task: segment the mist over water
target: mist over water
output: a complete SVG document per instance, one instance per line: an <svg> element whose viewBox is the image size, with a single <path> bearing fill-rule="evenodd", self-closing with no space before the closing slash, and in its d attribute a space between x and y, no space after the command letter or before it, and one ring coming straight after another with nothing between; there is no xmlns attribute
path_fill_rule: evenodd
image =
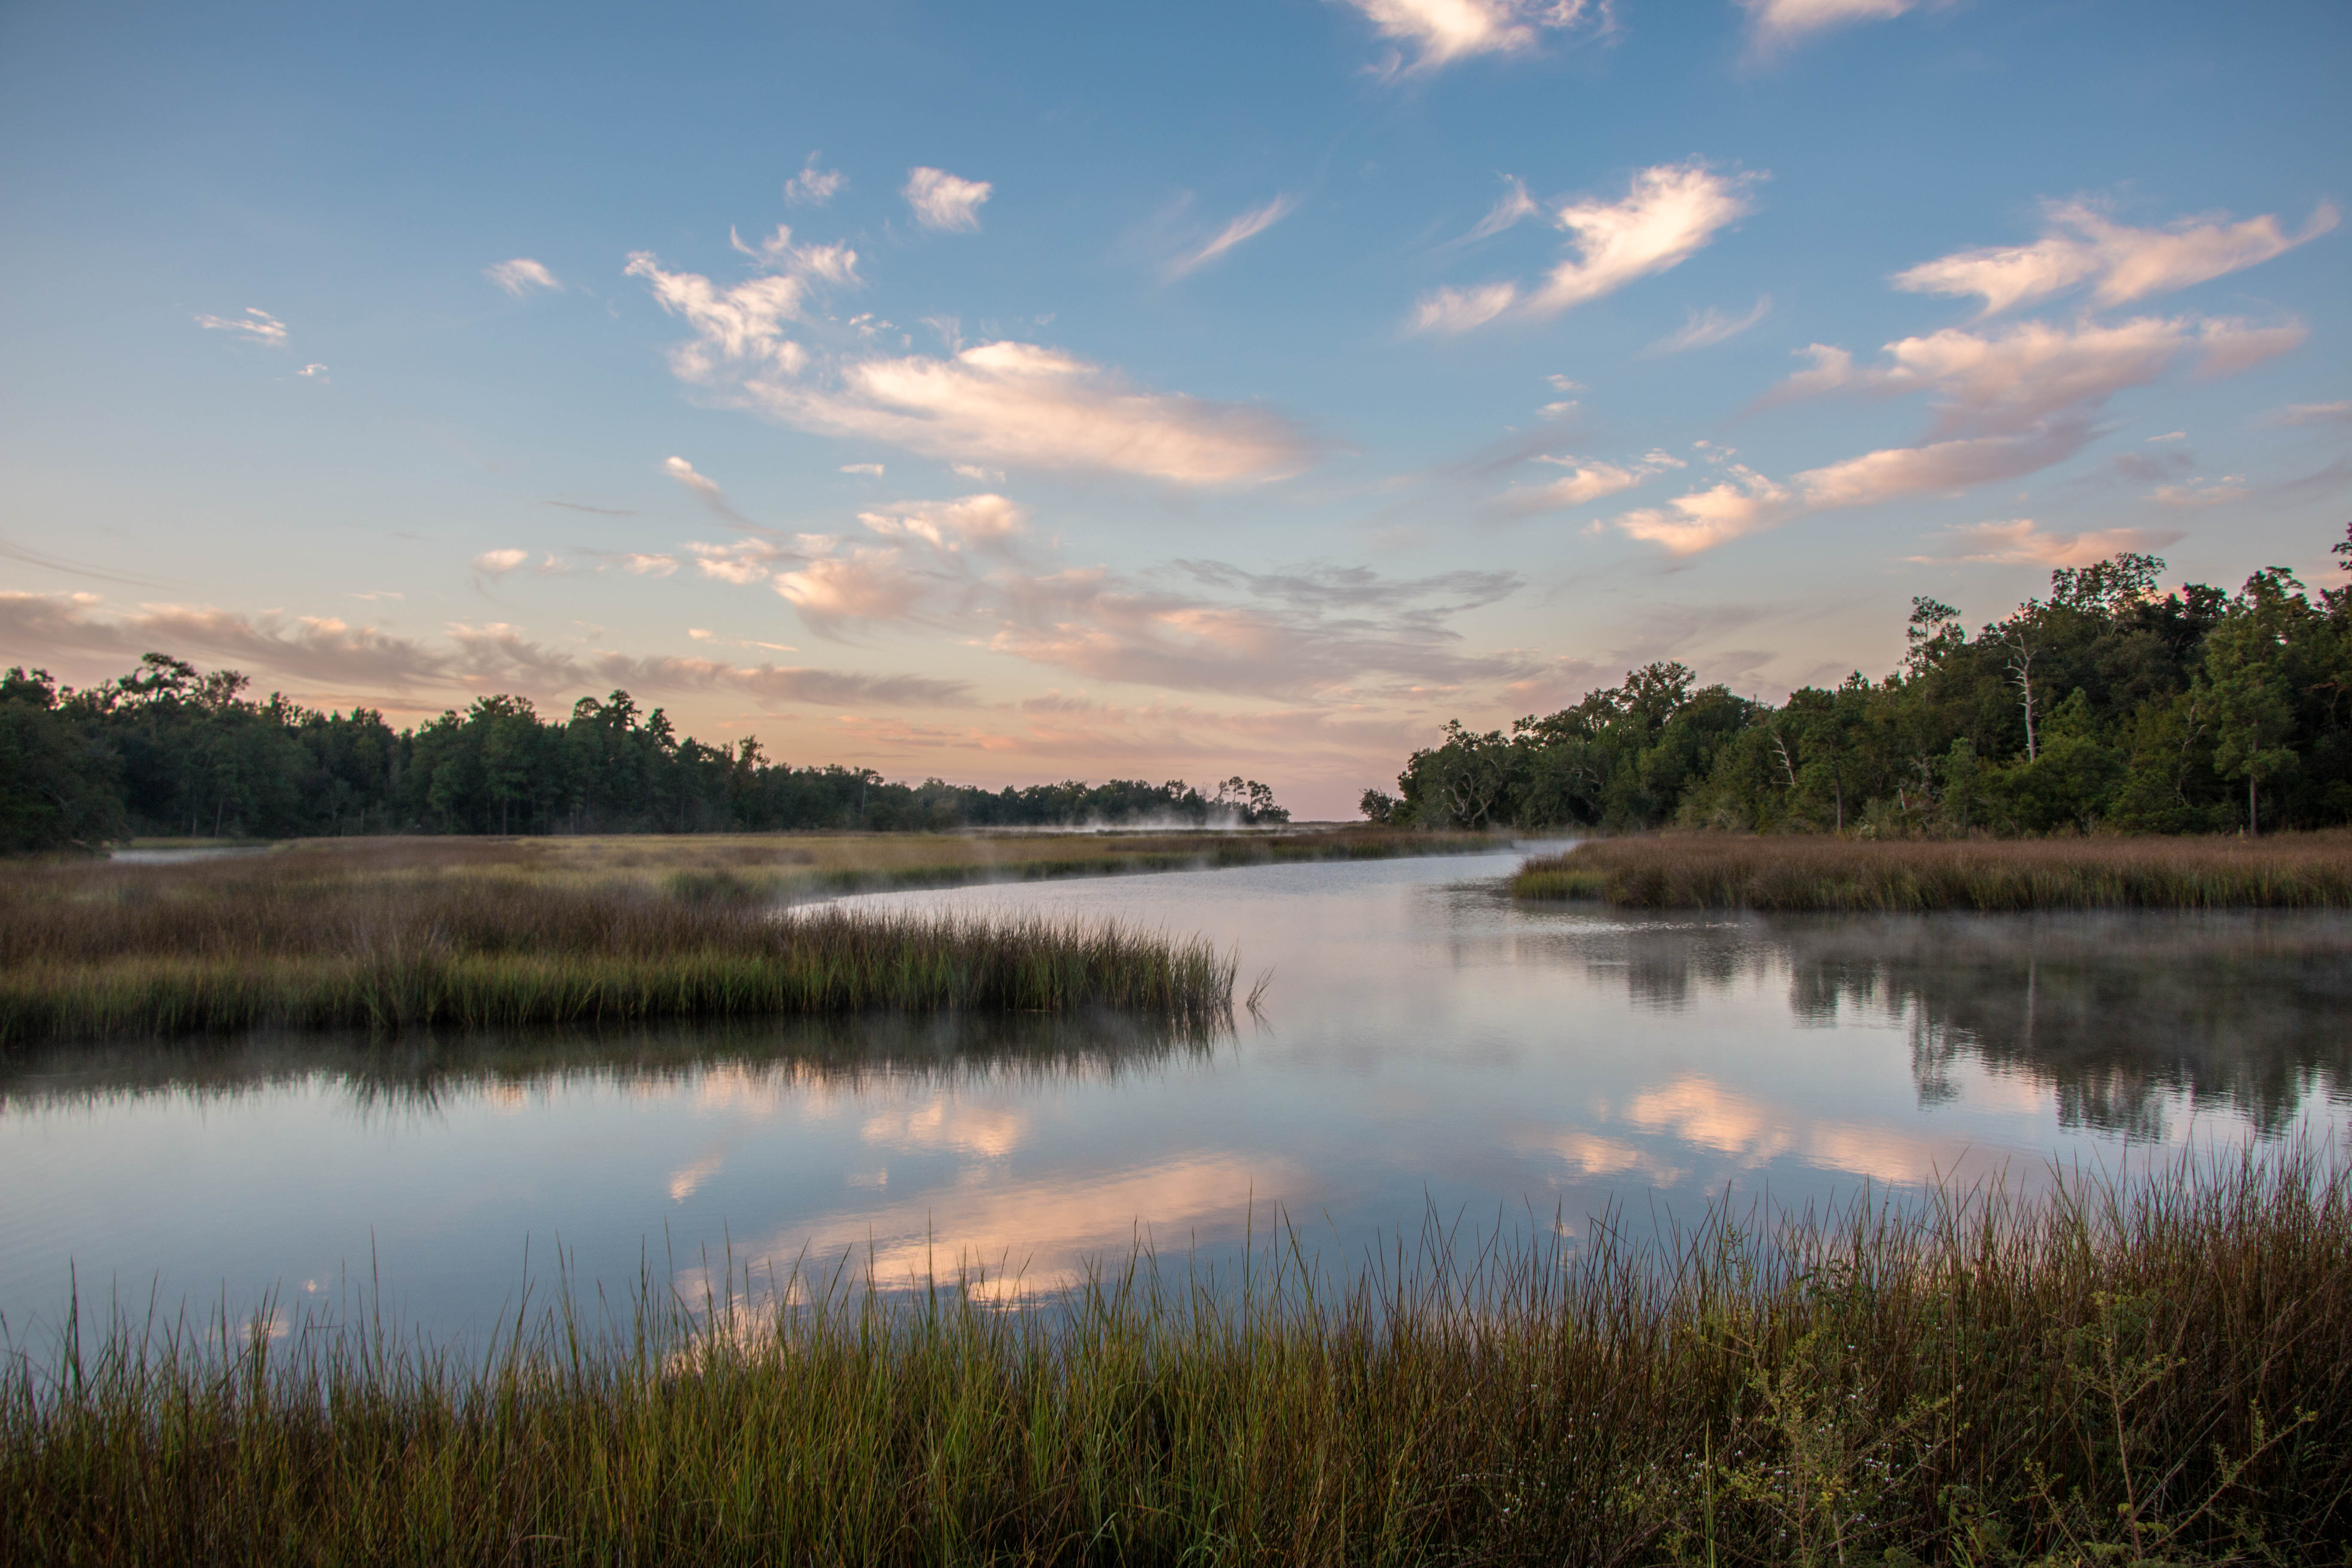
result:
<svg viewBox="0 0 2352 1568"><path fill-rule="evenodd" d="M1238 1011L1233 1030L1183 1034L1120 1018L860 1018L392 1040L282 1034L212 1043L58 1048L0 1062L0 1310L19 1342L56 1323L74 1279L87 1306L114 1293L129 1306L333 1302L352 1281L381 1282L386 1310L427 1335L480 1332L531 1288L541 1300L561 1268L577 1288L625 1296L643 1280L691 1292L724 1264L772 1278L847 1258L892 1279L978 1266L1004 1291L1052 1289L1139 1245L1214 1263L1284 1223L1313 1251L1341 1262L1436 1222L1475 1235L1559 1227L1573 1238L1602 1212L1633 1230L1694 1214L1712 1197L1805 1205L1948 1176L2034 1184L2051 1162L2135 1163L2178 1147L2300 1137L2340 1142L2352 1120L2352 921L2337 915L1687 918L1513 903L1501 890L1516 856L1259 868L874 896L897 907L1116 918L1237 948L1244 988L1270 969L1262 1016Z"/></svg>

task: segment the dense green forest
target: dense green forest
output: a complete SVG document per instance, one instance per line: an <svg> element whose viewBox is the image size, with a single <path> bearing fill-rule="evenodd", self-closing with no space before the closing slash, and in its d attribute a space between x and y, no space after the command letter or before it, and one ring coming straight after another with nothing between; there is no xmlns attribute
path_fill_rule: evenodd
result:
<svg viewBox="0 0 2352 1568"><path fill-rule="evenodd" d="M1904 666L1877 682L1857 671L1835 689L1801 689L1778 708L1705 686L1681 663L1654 664L1564 710L1481 734L1450 722L1443 743L1413 753L1399 780L1400 796L1368 790L1361 807L1376 822L1447 826L1644 828L1669 825L1747 831L1854 832L1883 837L2109 831L2173 833L2314 827L2352 822L2352 586L2310 594L2284 568L2257 571L2236 594L2198 584L2159 595L2160 559L2128 552L2093 565L2055 571L2049 593L1970 636L1952 605L1915 598ZM2352 528L2334 551L2352 572Z"/></svg>
<svg viewBox="0 0 2352 1568"><path fill-rule="evenodd" d="M872 770L769 763L755 739L713 748L677 735L662 710L642 712L625 691L578 700L565 720L542 720L525 698L490 695L413 730L395 731L377 711L317 712L275 694L256 701L236 671L203 672L164 654L147 654L135 672L83 689L60 689L45 671L11 668L0 680L0 850L90 847L126 836L281 837L404 832L528 834L631 831L678 832L835 828L877 831L1150 821L1276 823L1288 819L1266 785L1235 776L1205 794L1181 782L1044 784L996 792L940 782L888 783Z"/></svg>

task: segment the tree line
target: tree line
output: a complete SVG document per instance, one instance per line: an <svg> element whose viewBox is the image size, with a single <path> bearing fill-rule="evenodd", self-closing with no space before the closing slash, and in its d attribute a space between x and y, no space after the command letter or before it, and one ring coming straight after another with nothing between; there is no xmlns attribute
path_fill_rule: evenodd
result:
<svg viewBox="0 0 2352 1568"><path fill-rule="evenodd" d="M2320 826L2352 822L2352 586L2311 593L2287 569L2258 570L2235 594L2200 584L2159 595L2160 559L2127 552L2092 565L2054 571L2049 593L1970 635L1955 608L1927 596L1914 599L1903 666L1875 682L1857 670L1836 689L1803 688L1777 707L1696 682L1680 662L1654 663L1561 710L1480 734L1450 721L1440 744L1412 753L1394 795L1367 790L1361 810L1375 822L1436 826L1631 829L1670 826L1759 832L1841 832L1888 837L2090 832L2189 833ZM2352 529L2334 551L2352 572Z"/></svg>
<svg viewBox="0 0 2352 1568"><path fill-rule="evenodd" d="M563 719L542 719L525 697L489 695L413 729L395 731L378 710L317 711L276 693L256 700L247 677L150 652L131 673L81 689L60 687L46 671L15 667L0 677L0 849L15 852L97 846L131 836L268 837L394 833L514 834L849 829L884 831L1160 822L1272 824L1289 820L1266 784L1235 776L1203 792L1181 781L1048 784L994 791L941 782L894 783L870 769L770 762L754 738L712 747L677 735L662 709L645 713L625 691L580 699Z"/></svg>

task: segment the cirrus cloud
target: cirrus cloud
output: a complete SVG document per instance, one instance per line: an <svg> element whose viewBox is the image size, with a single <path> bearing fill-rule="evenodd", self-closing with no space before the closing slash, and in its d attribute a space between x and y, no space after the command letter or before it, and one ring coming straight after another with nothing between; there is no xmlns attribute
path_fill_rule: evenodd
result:
<svg viewBox="0 0 2352 1568"><path fill-rule="evenodd" d="M1946 549L1938 553L1907 558L1915 562L1960 561L1983 563L2084 566L2128 551L2147 553L2168 546L2186 535L2178 531L2124 528L2068 533L2047 531L2031 518L1963 525L1945 531Z"/></svg>
<svg viewBox="0 0 2352 1568"><path fill-rule="evenodd" d="M548 268L537 260L527 258L515 258L484 268L483 275L512 298L520 299L535 290L562 291L562 286Z"/></svg>
<svg viewBox="0 0 2352 1568"><path fill-rule="evenodd" d="M2096 205L2079 201L2045 204L2045 233L2031 246L1976 247L1921 264L1893 276L1892 286L1911 292L1982 299L1986 316L2090 286L2094 304L2103 308L2126 304L2259 265L2335 229L2339 220L2336 207L2323 201L2299 233L2286 234L2275 216L2267 215L2233 224L2220 219L2183 220L2165 228L2139 228L2116 223Z"/></svg>
<svg viewBox="0 0 2352 1568"><path fill-rule="evenodd" d="M1181 278L1219 258L1241 244L1265 231L1288 215L1296 206L1295 199L1284 194L1232 219L1215 235L1170 261L1162 272L1170 281Z"/></svg>
<svg viewBox="0 0 2352 1568"><path fill-rule="evenodd" d="M927 456L997 470L1018 467L1120 473L1188 485L1247 484L1288 476L1308 465L1316 447L1294 422L1265 409L1137 388L1116 372L1048 347L1006 340L957 347L948 357L843 355L814 366L803 345L786 334L814 282L828 276L814 247L779 248L785 269L724 289L699 274L669 272L649 252L632 255L627 272L648 280L659 303L689 324L694 336L669 351L674 374L805 431L900 447Z"/></svg>
<svg viewBox="0 0 2352 1568"><path fill-rule="evenodd" d="M1299 471L1312 456L1312 444L1294 422L1263 409L1139 389L1113 372L1054 349L1010 341L975 344L945 358L917 355L846 361L830 388L765 377L743 388L753 405L805 430L901 447L928 456L1001 468L1093 469L1193 485L1252 484Z"/></svg>
<svg viewBox="0 0 2352 1568"><path fill-rule="evenodd" d="M783 193L786 202L795 205L824 205L847 184L847 176L839 171L821 170L818 166L819 153L813 152L808 156L801 171L786 183Z"/></svg>
<svg viewBox="0 0 2352 1568"><path fill-rule="evenodd" d="M1613 11L1609 0L1345 0L1367 18L1379 35L1413 51L1409 66L1400 53L1392 57L1381 74L1419 73L1486 54L1521 54L1538 47L1544 33L1607 32L1613 28Z"/></svg>
<svg viewBox="0 0 2352 1568"><path fill-rule="evenodd" d="M128 660L158 647L287 679L292 696L331 690L349 700L415 710L418 700L386 700L383 694L509 691L542 700L587 689L623 686L641 694L699 690L739 690L764 706L867 704L887 708L965 706L971 701L970 683L905 675L872 675L805 667L736 666L710 659L572 651L537 641L507 623L453 623L433 642L324 616L257 615L165 604L110 611L95 595L41 595L0 591L0 652L55 660L60 652Z"/></svg>
<svg viewBox="0 0 2352 1568"><path fill-rule="evenodd" d="M1760 54L1772 54L1816 34L1864 22L1892 19L1916 8L1920 0L1739 0L1748 14L1751 47Z"/></svg>
<svg viewBox="0 0 2352 1568"><path fill-rule="evenodd" d="M941 231L976 231L980 226L979 209L992 195L992 183L963 179L938 168L918 166L910 169L902 194L920 226Z"/></svg>
<svg viewBox="0 0 2352 1568"><path fill-rule="evenodd" d="M1710 243L1716 234L1754 209L1749 189L1760 174L1720 174L1700 160L1638 170L1623 200L1582 199L1563 204L1552 214L1555 226L1570 235L1570 255L1531 287L1506 281L1464 289L1442 288L1417 302L1409 325L1413 331L1463 332L1505 315L1546 319L1612 292L1641 278L1674 268Z"/></svg>
<svg viewBox="0 0 2352 1568"><path fill-rule="evenodd" d="M284 346L288 338L288 330L285 324L268 312L254 307L247 307L240 317L224 317L209 314L197 314L193 319L205 330L226 331L248 341L276 347Z"/></svg>

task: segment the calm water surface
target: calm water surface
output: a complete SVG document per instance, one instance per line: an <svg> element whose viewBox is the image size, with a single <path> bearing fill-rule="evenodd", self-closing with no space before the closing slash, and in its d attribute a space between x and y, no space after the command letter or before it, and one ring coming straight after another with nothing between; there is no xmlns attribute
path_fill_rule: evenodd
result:
<svg viewBox="0 0 2352 1568"><path fill-rule="evenodd" d="M2352 923L2336 916L1694 919L1515 905L1500 890L1516 858L1491 856L1190 873L876 897L875 905L1112 916L1237 947L1244 984L1270 968L1263 1014L1217 1039L1180 1038L1123 1022L865 1020L397 1042L284 1036L221 1045L89 1047L0 1063L0 1312L19 1344L55 1330L70 1289L134 1306L326 1302L373 1279L400 1322L435 1335L481 1331L557 1273L625 1294L644 1280L697 1289L707 1258L783 1272L798 1258L871 1258L888 1278L977 1260L999 1281L1045 1288L1137 1244L1217 1259L1282 1215L1322 1255L1344 1258L1436 1219L1478 1232L1559 1224L1572 1237L1612 1205L1638 1228L1724 1194L1801 1204L1942 1174L2037 1181L2052 1159L2115 1164L2174 1146L2297 1136L2341 1142L2352 1122Z"/></svg>

